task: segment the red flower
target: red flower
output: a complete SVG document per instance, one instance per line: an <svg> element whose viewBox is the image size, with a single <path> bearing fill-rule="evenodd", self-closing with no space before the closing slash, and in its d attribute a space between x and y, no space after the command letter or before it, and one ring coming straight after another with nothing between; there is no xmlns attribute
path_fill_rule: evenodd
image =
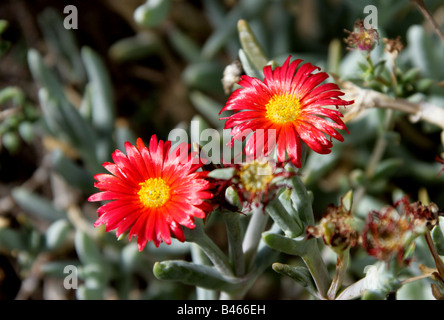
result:
<svg viewBox="0 0 444 320"><path fill-rule="evenodd" d="M127 155L123 154L120 150L116 150L112 155L114 163L107 162L102 165L112 174L97 174L95 186L101 191L89 197L88 201L101 201L114 200L105 204L98 209L99 217L94 226L106 224L106 232L117 228L116 233L117 237L128 231L130 241L133 236L138 236L138 246L140 251L144 248L147 242L152 240L157 248L162 241L171 245L171 233L180 241L184 241L184 235L181 225L191 229L195 228L194 217L203 218L213 208L203 200L213 197L208 190L210 186L208 181L202 179L207 172L195 172L203 163L193 164L192 158L188 151L190 146L180 145L175 152L170 153L171 142L157 141L157 137L153 134L148 148L139 137L136 147L127 142L125 146ZM186 150L185 154L179 152Z"/></svg>
<svg viewBox="0 0 444 320"><path fill-rule="evenodd" d="M285 161L285 150L290 159L297 167L301 166L301 140L305 142L310 148L319 153L326 154L331 152L332 142L324 134L343 142L343 137L335 129L348 130L340 117L344 116L339 111L323 107L329 105L350 105L354 101L345 101L338 97L343 94L336 84L330 83L320 84L329 77L326 72L311 73L319 68L309 63L305 63L297 70L298 65L303 61L298 59L290 63L291 55L281 67L276 67L273 71L270 66L263 67L264 81L244 75L238 83L242 87L234 91L221 111L235 111L233 115L220 119L226 119L225 129L232 128L232 133L231 147L235 140L243 140L250 129L253 133L246 143L245 148L246 156L252 156L257 149L255 141L264 141L263 155L268 156L277 145L277 158L279 162ZM274 130L276 139L269 138L269 130ZM331 118L331 122L324 118Z"/></svg>

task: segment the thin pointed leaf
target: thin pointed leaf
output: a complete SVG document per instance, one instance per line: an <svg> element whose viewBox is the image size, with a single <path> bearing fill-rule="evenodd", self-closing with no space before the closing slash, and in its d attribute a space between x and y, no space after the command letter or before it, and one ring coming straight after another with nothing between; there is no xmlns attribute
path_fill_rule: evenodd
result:
<svg viewBox="0 0 444 320"><path fill-rule="evenodd" d="M52 8L46 8L41 15L38 16L38 20L40 28L43 32L46 43L48 43L50 48L55 54L57 58L57 66L64 78L71 82L82 83L85 81L85 73L80 56L79 49L72 30L61 27L63 24L63 18Z"/></svg>
<svg viewBox="0 0 444 320"><path fill-rule="evenodd" d="M269 247L287 254L301 256L305 255L306 251L308 247L307 242L305 239L298 240L289 238L272 232L266 232L261 235L263 240Z"/></svg>
<svg viewBox="0 0 444 320"><path fill-rule="evenodd" d="M316 295L316 286L309 271L307 267L301 266L293 266L285 264L279 263L274 263L272 266L273 270L279 273L287 276L291 278L304 287L312 294Z"/></svg>
<svg viewBox="0 0 444 320"><path fill-rule="evenodd" d="M113 90L110 77L106 68L102 60L98 54L89 47L84 47L81 51L81 55L86 69L89 81L92 105L92 124L94 129L96 130L98 139L96 145L97 158L102 162L108 160L113 148L113 142L112 138L115 122L116 112L114 103Z"/></svg>
<svg viewBox="0 0 444 320"><path fill-rule="evenodd" d="M95 191L93 175L82 167L77 164L65 156L61 150L56 149L52 154L51 160L53 168L72 186L77 188L83 191L88 194Z"/></svg>
<svg viewBox="0 0 444 320"><path fill-rule="evenodd" d="M153 269L154 275L161 280L173 280L182 282L182 283L208 289L228 291L232 290L239 285L240 279L224 276L216 268L195 264L180 260L170 260L168 261L156 262Z"/></svg>
<svg viewBox="0 0 444 320"><path fill-rule="evenodd" d="M266 207L266 211L274 221L274 222L278 224L286 236L292 238L296 238L302 233L303 229L299 226L294 217L287 211L282 202L286 202L285 198L281 200L282 193L278 198L273 199ZM291 203L287 206L291 209ZM288 202L292 202L289 200Z"/></svg>
<svg viewBox="0 0 444 320"><path fill-rule="evenodd" d="M69 223L66 219L60 219L51 224L51 225L47 230L45 234L46 247L50 250L54 250L60 247L64 242L67 238L68 234L68 232L71 228L70 224Z"/></svg>
<svg viewBox="0 0 444 320"><path fill-rule="evenodd" d="M267 64L268 60L262 47L259 43L256 37L253 33L248 23L244 20L239 20L237 26L240 40L242 48L247 57L258 70L262 70L265 65Z"/></svg>
<svg viewBox="0 0 444 320"><path fill-rule="evenodd" d="M55 221L62 218L66 218L66 213L63 211L56 208L49 200L38 195L34 193L23 187L17 187L12 190L12 196L15 202L24 210L35 217L42 219L46 221Z"/></svg>
<svg viewBox="0 0 444 320"><path fill-rule="evenodd" d="M436 248L439 255L444 255L444 217L439 217L440 223L434 227L432 231L431 232L431 236Z"/></svg>
<svg viewBox="0 0 444 320"><path fill-rule="evenodd" d="M145 3L137 8L134 13L134 20L139 24L146 27L156 27L165 19L169 12L171 4L171 0L147 0Z"/></svg>
<svg viewBox="0 0 444 320"><path fill-rule="evenodd" d="M297 210L299 217L305 226L314 224L314 217L312 209L312 197L299 177L295 175L291 178L291 182L293 187L291 195L291 200L292 198L294 208Z"/></svg>
<svg viewBox="0 0 444 320"><path fill-rule="evenodd" d="M74 241L76 251L80 261L85 265L88 264L98 264L102 263L103 259L100 251L97 245L89 235L83 231L77 228Z"/></svg>
<svg viewBox="0 0 444 320"><path fill-rule="evenodd" d="M253 18L263 12L269 4L269 0L242 0L233 8L218 22L214 32L207 40L202 50L202 56L206 59L210 59L226 44L236 35L236 25L239 20L242 19L248 20Z"/></svg>
<svg viewBox="0 0 444 320"><path fill-rule="evenodd" d="M239 55L239 59L245 72L248 76L260 79L263 79L263 74L262 70L258 69L252 62L248 57L243 49L240 49L238 55Z"/></svg>
<svg viewBox="0 0 444 320"><path fill-rule="evenodd" d="M0 248L7 251L7 252L11 252L14 250L27 250L26 235L19 231L11 228L5 227L0 227Z"/></svg>
<svg viewBox="0 0 444 320"><path fill-rule="evenodd" d="M40 86L47 89L49 95L53 97L59 101L65 100L66 98L63 88L60 82L52 73L47 67L38 51L34 49L30 49L28 52L28 64L33 77Z"/></svg>
<svg viewBox="0 0 444 320"><path fill-rule="evenodd" d="M210 123L216 127L223 127L223 121L220 121L218 115L223 106L219 103L206 95L199 91L192 91L190 94L190 99L195 108L199 111L199 113L207 119Z"/></svg>

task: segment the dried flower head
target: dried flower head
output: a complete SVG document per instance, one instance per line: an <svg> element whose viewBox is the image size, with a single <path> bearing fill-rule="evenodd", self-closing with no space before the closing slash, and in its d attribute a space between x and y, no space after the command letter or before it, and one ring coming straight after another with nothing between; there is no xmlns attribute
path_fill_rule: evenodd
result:
<svg viewBox="0 0 444 320"><path fill-rule="evenodd" d="M396 207L401 207L405 215L411 216L417 226L426 226L430 230L439 223L439 209L437 205L432 202L427 205L422 204L419 200L413 203L409 203L408 197L404 197L396 203Z"/></svg>
<svg viewBox="0 0 444 320"><path fill-rule="evenodd" d="M362 245L369 255L376 257L378 260L389 261L396 256L399 266L403 263L409 264L409 260L405 256L406 249L411 245L413 239L417 237L423 229L415 223L413 216L400 209L400 213L395 207L390 206L378 211L373 211L369 213L361 238Z"/></svg>
<svg viewBox="0 0 444 320"><path fill-rule="evenodd" d="M353 50L358 49L364 51L370 52L374 47L376 43L379 43L379 35L376 29L371 28L367 30L364 26L364 22L359 18L354 24L353 31L343 30L350 35L344 40L347 45L349 50Z"/></svg>
<svg viewBox="0 0 444 320"><path fill-rule="evenodd" d="M395 57L403 50L404 46L401 41L401 37L399 36L395 39L382 38L385 45L385 51L391 54Z"/></svg>
<svg viewBox="0 0 444 320"><path fill-rule="evenodd" d="M227 201L225 196L227 188L231 187L236 194L239 204L245 209L251 209L251 205L261 203L265 207L273 198L276 191L283 186L284 179L296 174L295 172L291 172L284 169L284 163L277 164L270 160L261 159L263 160L251 160L245 163L239 164L226 164L226 169L230 168L234 169L230 178L226 179L210 178L213 188L215 196L212 201L215 207L223 207L233 211L233 204Z"/></svg>
<svg viewBox="0 0 444 320"><path fill-rule="evenodd" d="M348 208L344 205L343 198L341 198L341 204L337 206L330 204L317 227L309 226L307 227L306 231L308 238L316 237L317 238L322 238L323 242L334 250L338 254L340 254L349 248L353 247L357 244L359 236L353 225L353 216L351 215L350 208Z"/></svg>

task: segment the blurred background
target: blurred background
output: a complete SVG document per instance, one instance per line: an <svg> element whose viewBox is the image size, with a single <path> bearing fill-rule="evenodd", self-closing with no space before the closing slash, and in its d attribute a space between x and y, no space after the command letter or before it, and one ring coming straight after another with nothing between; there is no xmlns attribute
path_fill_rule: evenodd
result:
<svg viewBox="0 0 444 320"><path fill-rule="evenodd" d="M189 259L189 248L186 244L156 249L151 244L140 254L134 244L94 228L97 205L85 201L95 191L93 175L102 171L101 162L110 161L112 151L139 136L147 142L153 133L165 141L172 128L187 128L191 120L198 120L205 126L221 129L224 125L217 117L228 96L221 81L225 67L237 60L240 47L236 22L242 18L248 22L268 58L281 62L289 55L311 62L344 79L360 79L359 61L364 58L360 52L346 50L344 40L357 18L365 19L364 6L371 4L378 9L378 30L381 36L392 38L400 36L405 48L398 61L400 69L414 70L403 92L403 98L425 99L443 107L444 47L416 7L408 0L357 1L353 0L172 0L168 1L114 0L2 0L0 4L0 231L0 299L192 299L195 293L191 287L173 282L160 282L151 274L154 261L175 258ZM371 185L358 213L364 217L369 210L391 202L392 190L401 189L416 199L419 192L427 191L429 197L442 208L444 204L442 180L437 178L440 167L434 158L443 151L438 128L423 122L411 123L405 115L400 115L390 138L389 152L385 156L387 170L366 183ZM376 110L349 125L350 135L331 155L320 158L309 155L305 176L307 185L315 194L315 213L321 217L328 203L335 202L347 190L363 182L354 178L364 167L378 135L381 116ZM282 278L269 269L257 282L247 297L255 299L305 299L308 295L289 279ZM426 5L441 25L444 21L444 4L438 0L427 0ZM77 29L66 29L63 22L69 14L63 10L72 4L77 10ZM70 273L65 266L76 266L77 289L66 289L63 285ZM352 265L350 279L360 278L369 258L363 258ZM215 221L212 234L221 248L226 248L224 229ZM376 53L382 55L383 45Z"/></svg>

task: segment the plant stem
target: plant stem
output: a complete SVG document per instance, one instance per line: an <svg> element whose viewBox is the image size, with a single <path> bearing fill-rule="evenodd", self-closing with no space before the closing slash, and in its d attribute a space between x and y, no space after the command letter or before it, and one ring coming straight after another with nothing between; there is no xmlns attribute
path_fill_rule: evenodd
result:
<svg viewBox="0 0 444 320"><path fill-rule="evenodd" d="M378 164L382 158L387 146L387 140L385 136L385 132L391 131L394 123L394 111L389 109L386 112L386 117L384 125L382 131L379 136L375 145L373 152L366 170L367 177L372 177L375 171Z"/></svg>
<svg viewBox="0 0 444 320"><path fill-rule="evenodd" d="M312 276L318 290L321 299L327 299L327 291L331 280L328 271L322 258L318 247L316 239L311 239L313 240L308 240L309 247L304 255L301 256L304 262L308 268Z"/></svg>
<svg viewBox="0 0 444 320"><path fill-rule="evenodd" d="M347 270L349 259L349 249L348 249L341 255L337 255L337 260L335 274L329 289L327 293L327 298L330 300L334 300L336 296L338 289L341 287L343 279Z"/></svg>
<svg viewBox="0 0 444 320"><path fill-rule="evenodd" d="M402 285L403 285L414 282L414 281L421 280L427 278L429 278L433 276L432 274L424 274L422 275L421 275L409 278L402 281Z"/></svg>
<svg viewBox="0 0 444 320"><path fill-rule="evenodd" d="M423 0L411 0L418 8L419 10L422 14L432 25L433 26L436 33L440 38L444 44L444 34L440 27L430 12L426 7Z"/></svg>
<svg viewBox="0 0 444 320"><path fill-rule="evenodd" d="M348 123L359 115L364 110L369 108L394 109L408 114L415 119L411 121L417 121L422 120L438 126L442 129L444 129L444 110L439 106L423 101L418 103L414 103L405 99L399 98L393 98L383 93L374 90L361 88L349 81L341 82L344 91L349 99L353 99L356 101L344 116L344 123Z"/></svg>
<svg viewBox="0 0 444 320"><path fill-rule="evenodd" d="M252 212L250 221L247 228L242 246L245 262L246 267L247 265L247 270L249 270L255 257L259 243L261 239L262 233L265 229L268 219L268 215L263 210L263 205L257 205L253 203L252 206Z"/></svg>
<svg viewBox="0 0 444 320"><path fill-rule="evenodd" d="M192 242L199 246L211 261L216 268L222 273L229 276L234 276L232 269L230 265L227 257L221 250L204 231L203 221L200 219L195 220L196 225L194 229L191 230L187 228L183 228L187 241Z"/></svg>
<svg viewBox="0 0 444 320"><path fill-rule="evenodd" d="M385 133L390 131L393 127L394 121L394 110L388 109L386 111L386 116L384 124L382 130L379 134L370 158L365 172L366 177L369 179L373 178L374 173L386 150L388 144L387 139L385 136ZM361 185L356 192L355 203L358 203L362 198L366 192L366 187ZM357 208L356 204L354 207Z"/></svg>
<svg viewBox="0 0 444 320"><path fill-rule="evenodd" d="M239 213L235 212L227 211L222 212L226 225L230 256L231 256L236 276L243 276L245 272L245 263L244 256L242 248L242 233L240 225L240 217Z"/></svg>
<svg viewBox="0 0 444 320"><path fill-rule="evenodd" d="M207 265L211 262L208 259L208 258L201 248L196 244L192 242L191 247L191 256L194 263L202 265ZM196 295L198 300L212 300L216 299L216 292L213 290L206 289L201 287L196 287Z"/></svg>
<svg viewBox="0 0 444 320"><path fill-rule="evenodd" d="M438 272L441 278L444 279L444 263L441 259L438 253L431 237L430 231L428 229L424 235L427 243L427 244L435 262Z"/></svg>
<svg viewBox="0 0 444 320"><path fill-rule="evenodd" d="M195 240L195 242L205 253L217 269L222 273L230 276L234 276L233 272L226 256L216 244L205 234Z"/></svg>

